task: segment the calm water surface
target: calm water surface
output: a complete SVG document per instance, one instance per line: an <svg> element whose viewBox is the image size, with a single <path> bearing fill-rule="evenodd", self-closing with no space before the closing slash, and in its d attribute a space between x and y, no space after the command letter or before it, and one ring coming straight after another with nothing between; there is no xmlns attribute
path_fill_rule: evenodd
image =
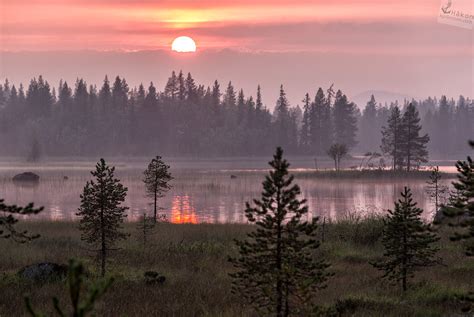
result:
<svg viewBox="0 0 474 317"><path fill-rule="evenodd" d="M189 223L209 222L214 223L245 222L244 209L245 202L259 197L265 172L261 169L249 168L238 168L224 164L212 164L211 169L204 164L194 164L194 168L190 169L185 168L186 164L172 164L172 173L175 178L172 182L173 188L158 202L168 219L175 223ZM33 201L36 205L46 207L44 211L33 219L76 220L75 214L80 203L80 195L87 180L91 179L89 171L94 167L94 162L59 162L37 165L29 165L0 162L0 196L9 203L24 204ZM350 213L365 214L373 212L384 212L393 205L403 187L409 185L412 189L415 200L419 202L419 206L425 210L425 217L429 219L434 207L425 191L426 185L425 180L419 179L399 180L361 179L321 179L305 177L297 177L301 170L295 170L296 179L302 190L302 196L307 199L310 211L314 215L335 219L342 217ZM117 175L125 186L129 188L126 204L130 208L128 219L135 220L145 212L151 212L151 200L146 197L142 180L143 167L147 163L116 163ZM40 175L41 181L36 186L15 184L10 180L14 175L25 171L31 171ZM238 175L236 179L230 179L232 174ZM452 180L444 180L447 185Z"/></svg>

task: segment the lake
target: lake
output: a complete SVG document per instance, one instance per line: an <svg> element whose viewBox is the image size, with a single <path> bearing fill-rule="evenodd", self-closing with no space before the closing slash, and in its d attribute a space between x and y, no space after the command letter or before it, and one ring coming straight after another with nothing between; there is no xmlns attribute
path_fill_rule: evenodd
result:
<svg viewBox="0 0 474 317"><path fill-rule="evenodd" d="M243 159L239 160L193 161L179 160L172 161L173 187L159 202L163 214L173 223L242 223L247 221L244 215L245 202L260 197L267 159ZM295 159L297 168L293 172L302 191L302 197L307 198L310 214L333 219L340 219L349 215L366 215L370 213L384 213L388 209L393 207L393 203L398 197L404 186L411 187L415 199L424 210L424 217L428 219L432 216L434 205L426 194L426 179L326 179L307 177L311 170L311 160ZM40 214L28 219L43 219L67 221L77 219L75 215L80 204L80 195L87 180L91 179L90 172L94 167L94 161L85 160L81 161L54 161L34 165L12 161L0 161L0 197L5 199L7 203L23 205L32 201L38 206L44 206L45 210ZM137 219L145 212L152 212L151 200L145 194L142 177L147 161L116 161L111 162L116 166L117 176L128 189L126 204L129 208L128 220L132 221ZM14 184L11 179L15 175L25 171L31 171L40 175L41 179L37 185ZM444 179L444 183L449 184L453 179ZM454 168L445 168L452 173ZM234 174L238 178L230 178Z"/></svg>

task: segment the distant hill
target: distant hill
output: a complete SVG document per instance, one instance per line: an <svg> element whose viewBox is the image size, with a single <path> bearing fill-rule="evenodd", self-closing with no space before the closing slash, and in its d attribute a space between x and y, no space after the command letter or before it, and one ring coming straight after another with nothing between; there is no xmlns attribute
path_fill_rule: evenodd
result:
<svg viewBox="0 0 474 317"><path fill-rule="evenodd" d="M413 96L397 93L386 91L370 90L358 94L349 99L354 102L358 105L360 109L363 109L368 101L369 101L372 94L373 94L378 104L381 103L383 106L386 102L389 105L391 102L395 102L397 99L399 104L403 105L405 99L409 101L413 99L417 100L418 98L415 96Z"/></svg>

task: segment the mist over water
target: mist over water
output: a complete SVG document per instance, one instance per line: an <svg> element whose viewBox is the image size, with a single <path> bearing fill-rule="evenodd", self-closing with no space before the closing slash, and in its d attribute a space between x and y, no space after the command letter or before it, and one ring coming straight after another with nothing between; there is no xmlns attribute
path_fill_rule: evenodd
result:
<svg viewBox="0 0 474 317"><path fill-rule="evenodd" d="M173 187L164 198L159 200L159 205L169 221L176 223L245 223L246 219L244 214L245 202L259 197L262 190L262 182L267 171L266 160L260 159L199 161L173 160L170 168L175 179L171 182ZM303 197L307 199L311 215L335 219L356 215L365 216L372 213L385 213L387 209L393 208L393 202L397 199L404 186L410 186L413 192L414 198L424 210L424 218L431 219L434 207L425 191L426 183L424 179L417 178L407 179L342 179L316 178L311 176L311 161L300 158L291 172L296 175L296 183L300 185ZM22 205L33 201L38 206L44 206L45 210L39 215L27 218L27 220L47 220L68 221L77 220L76 213L80 203L80 195L86 182L92 178L89 172L96 163L92 161L66 161L28 165L24 164L0 163L0 196L10 203ZM151 200L146 195L142 179L145 162L116 161L110 163L116 166L116 175L128 189L126 204L129 208L127 221L135 221L145 212L152 214ZM41 178L38 184L18 184L11 180L12 176L25 171L36 172ZM448 184L452 180L444 179L444 183ZM445 172L453 169L445 166Z"/></svg>

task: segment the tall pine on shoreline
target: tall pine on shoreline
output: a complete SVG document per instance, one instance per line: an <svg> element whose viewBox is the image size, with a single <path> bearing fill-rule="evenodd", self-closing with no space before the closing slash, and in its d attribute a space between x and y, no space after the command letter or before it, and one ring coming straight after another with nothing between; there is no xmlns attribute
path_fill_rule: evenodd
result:
<svg viewBox="0 0 474 317"><path fill-rule="evenodd" d="M301 219L309 212L304 200L299 200L300 190L298 185L292 184L294 177L288 174L289 163L283 157L283 151L278 147L273 159L269 164L272 169L263 182L263 192L260 200L254 200L254 207L247 203L245 213L249 222L256 225L255 231L249 233L246 240L236 242L239 249L239 257L229 259L234 265L236 272L231 274L233 281L232 291L254 306L258 313L279 316L285 316L307 312L311 307L311 299L315 292L324 287L328 276L326 270L328 266L325 261L315 258L315 250L319 247L319 243L316 239L317 217L310 222Z"/></svg>
<svg viewBox="0 0 474 317"><path fill-rule="evenodd" d="M426 134L420 135L422 128L420 121L419 114L414 104L410 103L406 108L402 115L397 105L393 107L386 126L382 127L382 142L381 149L383 153L392 157L393 163L393 170L400 170L404 169L408 172L414 168L418 168L421 163L427 162L428 157L427 144L431 138Z"/></svg>

